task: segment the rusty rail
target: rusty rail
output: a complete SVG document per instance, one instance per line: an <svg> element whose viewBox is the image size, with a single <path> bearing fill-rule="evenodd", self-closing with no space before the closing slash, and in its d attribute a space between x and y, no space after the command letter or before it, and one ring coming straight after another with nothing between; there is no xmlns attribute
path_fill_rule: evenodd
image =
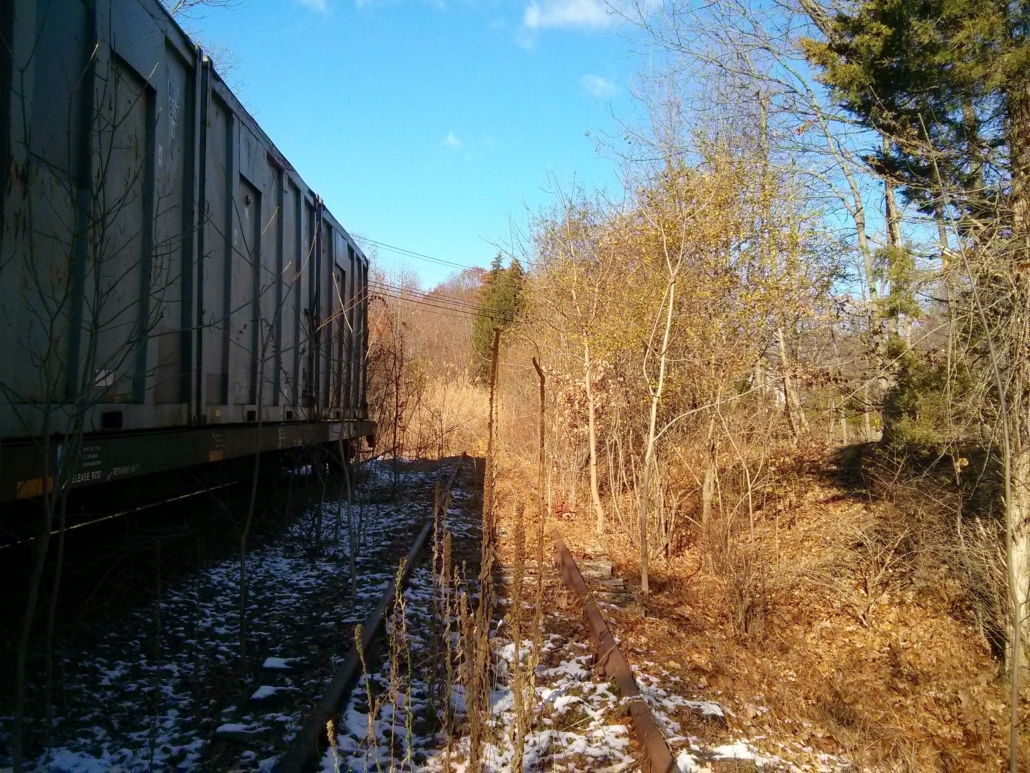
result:
<svg viewBox="0 0 1030 773"><path fill-rule="evenodd" d="M629 713L638 740L646 752L651 773L676 773L678 768L669 747L637 685L632 673L592 595L576 563L564 542L559 531L555 529L553 533L556 553L556 566L567 588L578 596L583 604L585 617L593 635L599 664L603 669L606 676L615 682L621 695L627 699Z"/></svg>
<svg viewBox="0 0 1030 773"><path fill-rule="evenodd" d="M396 582L390 582L379 603L362 626L361 651L355 641L319 703L312 711L294 742L276 767L277 773L302 773L312 759L316 759L329 746L326 731L327 721L336 717L354 682L360 674L362 658L367 662L373 655L396 595ZM418 559L434 527L434 519L429 519L419 533L407 555L401 576L401 585L406 585ZM440 491L434 507L442 507L466 456L464 452L451 472L446 484Z"/></svg>

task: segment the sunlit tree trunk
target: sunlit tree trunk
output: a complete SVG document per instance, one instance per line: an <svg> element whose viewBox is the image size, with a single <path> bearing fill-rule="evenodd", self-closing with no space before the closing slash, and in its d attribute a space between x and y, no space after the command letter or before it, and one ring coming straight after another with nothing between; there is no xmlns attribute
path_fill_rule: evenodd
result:
<svg viewBox="0 0 1030 773"><path fill-rule="evenodd" d="M715 427L715 418L714 413L710 419L706 441L705 456L705 468L702 486L702 524L706 525L710 522L715 488L717 468L717 451L714 433Z"/></svg>
<svg viewBox="0 0 1030 773"><path fill-rule="evenodd" d="M785 411L795 440L809 433L809 426L807 418L804 413L793 373L793 369L782 326L775 331L781 366L785 401Z"/></svg>
<svg viewBox="0 0 1030 773"><path fill-rule="evenodd" d="M650 494L651 474L656 458L657 424L658 411L664 388L671 332L673 323L678 274L682 259L681 256L678 263L670 271L666 292L667 304L661 350L659 354L659 369L657 383L650 390L651 394L649 420L642 477L642 487L639 520L639 532L641 575L641 591L645 600L649 592L648 569L649 550L648 545L648 518L650 506Z"/></svg>
<svg viewBox="0 0 1030 773"><path fill-rule="evenodd" d="M589 339L585 338L584 343L584 378L588 412L589 472L592 504L596 519L596 529L598 534L604 534L606 526L606 520L605 511L600 499L597 466L596 411L596 400L592 385L592 368Z"/></svg>

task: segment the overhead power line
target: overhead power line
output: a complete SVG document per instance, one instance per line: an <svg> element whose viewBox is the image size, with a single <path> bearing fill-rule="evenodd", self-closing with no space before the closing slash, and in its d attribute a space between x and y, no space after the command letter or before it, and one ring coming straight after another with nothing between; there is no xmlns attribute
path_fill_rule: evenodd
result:
<svg viewBox="0 0 1030 773"><path fill-rule="evenodd" d="M481 311L476 307L468 305L455 305L447 303L446 299L428 298L407 291L399 292L392 288L371 282L369 287L375 292L392 299L411 303L442 312L446 312L450 316L458 315L466 317L490 316Z"/></svg>
<svg viewBox="0 0 1030 773"><path fill-rule="evenodd" d="M380 297L408 303L427 309L444 316L467 319L476 319L479 315L446 307L433 305L408 298L392 295L388 293L380 293Z"/></svg>
<svg viewBox="0 0 1030 773"><path fill-rule="evenodd" d="M397 294L383 288L373 288L373 291L382 296L397 300L411 303L429 308L440 309L448 312L470 316L476 316L476 312L468 311L454 307L442 304L438 304L408 295Z"/></svg>
<svg viewBox="0 0 1030 773"><path fill-rule="evenodd" d="M369 280L370 286L376 286L385 288L393 292L403 294L408 294L438 303L443 303L470 310L477 313L480 309L479 304L461 299L439 294L435 294L431 291L416 290L399 286L391 283L380 280Z"/></svg>
<svg viewBox="0 0 1030 773"><path fill-rule="evenodd" d="M474 319L478 316L468 312L464 312L423 303L410 298L395 296L388 293L379 293L380 297L409 303L432 311L433 314L440 317L461 320L469 320Z"/></svg>
<svg viewBox="0 0 1030 773"><path fill-rule="evenodd" d="M400 254L412 258L461 269L465 269L470 267L459 263L438 258L403 248L391 245L363 236L355 236L355 238L366 243L374 245L380 248Z"/></svg>

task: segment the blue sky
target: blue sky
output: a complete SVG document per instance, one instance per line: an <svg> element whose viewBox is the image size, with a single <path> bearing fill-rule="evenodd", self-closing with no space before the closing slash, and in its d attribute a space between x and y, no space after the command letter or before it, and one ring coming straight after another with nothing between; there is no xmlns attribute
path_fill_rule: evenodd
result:
<svg viewBox="0 0 1030 773"><path fill-rule="evenodd" d="M350 233L465 265L488 265L497 249L491 243L508 241L511 221L524 226L527 213L553 202L553 181L618 192L617 166L609 152L598 149L598 139L619 131L614 115L625 118L632 108L631 88L641 60L634 56L633 30L610 17L602 0L241 0L231 8L212 9L182 23L221 61L234 63L226 77L272 139ZM455 269L411 260L428 287ZM389 268L399 258L381 249L382 262Z"/></svg>

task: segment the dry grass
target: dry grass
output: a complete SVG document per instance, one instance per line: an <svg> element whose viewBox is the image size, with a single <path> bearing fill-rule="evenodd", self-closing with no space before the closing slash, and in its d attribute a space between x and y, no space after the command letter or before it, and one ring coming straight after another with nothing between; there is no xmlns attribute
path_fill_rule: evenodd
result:
<svg viewBox="0 0 1030 773"><path fill-rule="evenodd" d="M402 455L414 458L441 458L460 455L463 451L477 457L485 452L485 443L489 395L485 388L470 381L466 376L454 378L433 378L428 381L418 400L409 405L403 426Z"/></svg>
<svg viewBox="0 0 1030 773"><path fill-rule="evenodd" d="M798 763L814 763L819 752L847 757L865 769L899 771L998 771L1005 765L1007 724L1005 688L978 619L974 580L990 574L973 553L958 561L954 528L945 529L948 507L935 507L931 498L909 490L880 501L845 491L822 472L832 465L824 449L815 449L780 470L780 485L754 508L753 531L747 518L729 525L716 519L689 532L685 546L652 564L648 617L630 609L611 613L611 623L631 661L649 660L688 683L700 698L718 699L731 713L729 731L700 726L688 728L694 735L758 738L760 747ZM575 556L595 551L599 542L615 561L618 574L638 583L637 553L625 536L611 533L598 540L588 514L574 514L560 525ZM504 474L519 477L512 466Z"/></svg>

